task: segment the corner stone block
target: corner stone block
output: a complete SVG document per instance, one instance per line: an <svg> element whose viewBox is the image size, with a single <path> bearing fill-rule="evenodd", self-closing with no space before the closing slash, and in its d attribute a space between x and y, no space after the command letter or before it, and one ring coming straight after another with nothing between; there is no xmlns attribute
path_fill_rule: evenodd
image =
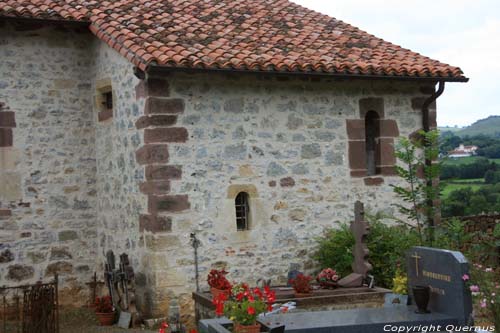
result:
<svg viewBox="0 0 500 333"><path fill-rule="evenodd" d="M16 127L15 116L15 115L13 111L6 111L4 112L0 112L0 127L2 127L11 128Z"/></svg>
<svg viewBox="0 0 500 333"><path fill-rule="evenodd" d="M173 98L148 97L146 101L145 108L145 114L149 115L152 114L176 114L183 113L185 108L185 104L183 99Z"/></svg>
<svg viewBox="0 0 500 333"><path fill-rule="evenodd" d="M362 177L366 177L367 173L367 170L365 169L361 169L359 170L351 170L350 174L352 178L353 177L359 178Z"/></svg>
<svg viewBox="0 0 500 333"><path fill-rule="evenodd" d="M390 137L394 138L399 136L399 131L396 120L383 119L381 120L380 121L380 137Z"/></svg>
<svg viewBox="0 0 500 333"><path fill-rule="evenodd" d="M186 142L188 138L188 132L186 128L156 128L152 129L146 129L144 135L144 139L145 143L168 142Z"/></svg>
<svg viewBox="0 0 500 333"><path fill-rule="evenodd" d="M158 78L149 78L147 81L147 92L148 96L161 97L168 97L169 95L169 84L166 80Z"/></svg>
<svg viewBox="0 0 500 333"><path fill-rule="evenodd" d="M435 110L430 110L429 113L429 125L430 129L436 129L437 127L437 114Z"/></svg>
<svg viewBox="0 0 500 333"><path fill-rule="evenodd" d="M380 141L380 165L385 166L391 166L396 164L396 160L394 148L394 139L390 138L381 138Z"/></svg>
<svg viewBox="0 0 500 333"><path fill-rule="evenodd" d="M154 233L163 232L170 232L172 229L172 221L171 217L166 217L151 215L141 215L139 223L140 232L147 231Z"/></svg>
<svg viewBox="0 0 500 333"><path fill-rule="evenodd" d="M182 174L182 170L180 166L155 165L147 165L145 172L146 180L170 180L174 179L176 180L181 179Z"/></svg>
<svg viewBox="0 0 500 333"><path fill-rule="evenodd" d="M395 176L397 175L396 168L393 166L384 166L376 168L378 169L380 174L386 176Z"/></svg>
<svg viewBox="0 0 500 333"><path fill-rule="evenodd" d="M136 122L136 127L137 129L141 129L149 127L165 127L170 126L175 124L177 120L177 116L175 115L155 115L151 116L143 116L139 118Z"/></svg>
<svg viewBox="0 0 500 333"><path fill-rule="evenodd" d="M416 97L416 98L411 99L412 109L417 111L421 111L423 105L427 98L423 97ZM430 110L436 110L436 101L435 101L431 103L429 107Z"/></svg>
<svg viewBox="0 0 500 333"><path fill-rule="evenodd" d="M168 145L164 144L148 144L136 150L136 159L139 164L142 165L158 163L167 163L169 159Z"/></svg>
<svg viewBox="0 0 500 333"><path fill-rule="evenodd" d="M0 147L9 147L13 146L13 132L11 128L0 128Z"/></svg>
<svg viewBox="0 0 500 333"><path fill-rule="evenodd" d="M365 140L365 121L362 119L353 119L349 120L350 119L346 120L346 125L348 138L351 140Z"/></svg>
<svg viewBox="0 0 500 333"><path fill-rule="evenodd" d="M169 193L170 189L170 182L168 181L148 181L140 184L139 188L140 188L141 193L146 194L154 194L158 195L165 194Z"/></svg>
<svg viewBox="0 0 500 333"><path fill-rule="evenodd" d="M149 195L148 206L150 213L163 212L179 212L184 211L190 209L190 203L187 195L175 195L155 196Z"/></svg>
<svg viewBox="0 0 500 333"><path fill-rule="evenodd" d="M365 150L365 142L363 141L349 141L348 152L349 150L349 164L351 169L366 169Z"/></svg>

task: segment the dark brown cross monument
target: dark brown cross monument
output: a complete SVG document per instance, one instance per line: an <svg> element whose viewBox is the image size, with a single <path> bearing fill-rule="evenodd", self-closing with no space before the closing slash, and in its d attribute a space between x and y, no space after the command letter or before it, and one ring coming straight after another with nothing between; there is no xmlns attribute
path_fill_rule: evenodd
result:
<svg viewBox="0 0 500 333"><path fill-rule="evenodd" d="M369 225L364 216L364 207L362 202L356 201L354 206L355 212L355 219L351 224L350 229L353 234L355 239L355 243L353 251L354 257L354 261L352 265L353 273L352 273L338 282L341 287L361 287L367 276L368 272L372 270L372 265L367 260L369 252L366 242L366 238L369 233Z"/></svg>

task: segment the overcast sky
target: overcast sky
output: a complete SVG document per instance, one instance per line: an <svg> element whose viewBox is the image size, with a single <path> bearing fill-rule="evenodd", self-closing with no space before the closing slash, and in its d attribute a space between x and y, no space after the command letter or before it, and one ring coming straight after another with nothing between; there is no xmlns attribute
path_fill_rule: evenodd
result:
<svg viewBox="0 0 500 333"><path fill-rule="evenodd" d="M468 125L479 119L494 115L500 115L500 0L422 0L418 1L386 0L292 0L296 3L339 19L386 40L438 60L461 68L470 80L468 83L447 83L444 94L438 99L438 126Z"/></svg>

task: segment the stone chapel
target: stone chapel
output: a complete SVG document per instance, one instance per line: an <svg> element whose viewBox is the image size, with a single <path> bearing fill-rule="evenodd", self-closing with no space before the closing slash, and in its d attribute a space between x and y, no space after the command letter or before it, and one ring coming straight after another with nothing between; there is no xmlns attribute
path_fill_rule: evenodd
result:
<svg viewBox="0 0 500 333"><path fill-rule="evenodd" d="M0 2L0 285L16 285L48 279L57 271L62 281L61 302L71 304L87 301L88 283L95 271L101 278L106 250L129 254L136 273L137 303L146 317L164 316L172 306L180 307L182 315L192 313L191 293L195 287L194 260L189 235L195 232L200 241L199 258L202 287L209 268L225 266L234 280L254 282L259 277L272 278L273 283L284 283L291 263L307 271L316 267L311 257L316 238L324 229L353 219L353 202L361 199L368 210L391 212L396 198L390 184L396 184L394 147L399 137L436 127L436 99L443 91L445 82L467 82L461 70L390 43L339 20L305 8L286 0L119 0L5 0Z"/></svg>

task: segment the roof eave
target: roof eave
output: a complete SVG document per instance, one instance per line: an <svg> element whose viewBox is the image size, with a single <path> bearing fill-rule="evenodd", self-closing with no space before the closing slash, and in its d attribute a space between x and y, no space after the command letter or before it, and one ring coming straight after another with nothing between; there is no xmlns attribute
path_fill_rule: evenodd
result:
<svg viewBox="0 0 500 333"><path fill-rule="evenodd" d="M358 74L337 73L321 72L312 72L297 71L295 72L279 71L247 70L241 69L205 68L175 67L155 64L150 62L145 71L150 74L159 73L183 72L186 73L223 73L254 74L268 75L289 76L327 77L348 80L352 79L375 80L392 80L436 82L459 82L464 83L469 81L469 78L464 76L456 77L444 77L430 76L426 77L420 76L406 76L384 75Z"/></svg>
<svg viewBox="0 0 500 333"><path fill-rule="evenodd" d="M0 15L0 21L5 20L5 21L28 22L33 24L36 23L40 24L63 25L69 25L83 27L88 27L91 22L83 20L78 20L59 18L47 19L49 18L36 18L32 17L12 16L4 16Z"/></svg>

